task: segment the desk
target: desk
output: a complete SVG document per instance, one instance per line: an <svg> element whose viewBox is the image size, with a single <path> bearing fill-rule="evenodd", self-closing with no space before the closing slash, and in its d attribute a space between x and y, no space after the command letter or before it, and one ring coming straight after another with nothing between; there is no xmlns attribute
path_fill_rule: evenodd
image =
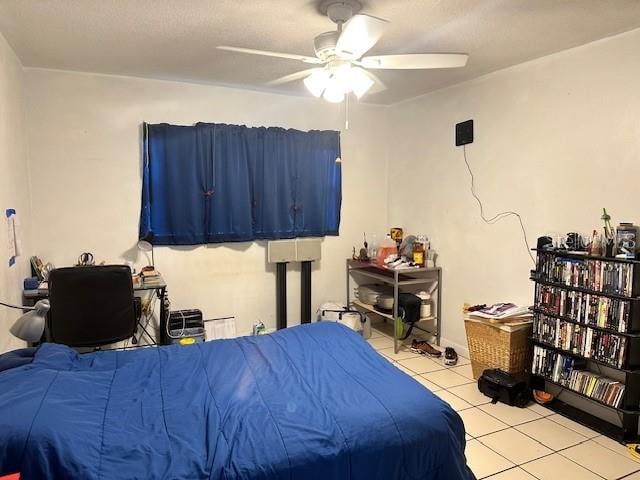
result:
<svg viewBox="0 0 640 480"><path fill-rule="evenodd" d="M154 340L159 344L164 344L166 340L166 331L167 313L165 304L167 284L161 276L159 276L151 280L143 281L137 285L133 285L134 294L138 292L154 291L160 301L159 326L160 332L159 339ZM37 289L35 290L23 290L23 304L27 306L33 306L39 300L48 298L49 294L48 289Z"/></svg>

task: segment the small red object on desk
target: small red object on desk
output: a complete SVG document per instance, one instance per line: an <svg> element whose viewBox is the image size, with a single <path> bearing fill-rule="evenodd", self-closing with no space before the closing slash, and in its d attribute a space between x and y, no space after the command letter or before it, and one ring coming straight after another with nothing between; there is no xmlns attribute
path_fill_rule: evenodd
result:
<svg viewBox="0 0 640 480"><path fill-rule="evenodd" d="M0 476L0 480L19 480L20 478L20 473L14 473L16 474L11 474L4 476Z"/></svg>

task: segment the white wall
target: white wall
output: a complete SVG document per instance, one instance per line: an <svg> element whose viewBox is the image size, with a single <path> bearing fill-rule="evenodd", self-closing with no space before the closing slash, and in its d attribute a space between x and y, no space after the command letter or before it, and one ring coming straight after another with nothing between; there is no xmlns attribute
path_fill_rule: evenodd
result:
<svg viewBox="0 0 640 480"><path fill-rule="evenodd" d="M490 227L480 221L460 149L454 146L454 123L474 118L477 138L466 150L488 215L510 208L522 213L531 245L540 234L589 230L600 225L601 208L606 205L616 221L640 221L636 211L640 122L637 80L640 76L640 31L634 31L527 63L388 108L360 105L351 108L351 130L343 133L343 218L340 238L329 238L323 243L323 260L314 270L314 306L328 299L344 299L344 260L364 231L381 234L390 226L403 226L407 232L429 234L444 269L444 337L455 344L466 345L460 311L462 304L508 300L523 304L531 303L532 287L527 277L531 266L516 219L510 218ZM91 250L99 260L118 261L132 256L137 234L140 182L140 125L143 121L188 124L200 121L322 129L343 129L343 115L340 107L313 100L209 86L110 76L26 69L28 132L33 183L35 252L58 265L72 264L80 252ZM175 308L200 307L207 317L236 314L240 331L246 331L257 318L274 325L274 269L265 266L264 243L184 248L158 248L156 263L167 279ZM291 323L298 322L299 274L289 274L289 311Z"/></svg>
<svg viewBox="0 0 640 480"><path fill-rule="evenodd" d="M210 86L133 78L30 69L26 69L28 131L34 196L34 227L35 249L42 258L59 266L74 264L80 252L91 251L99 261L117 262L136 254L141 182L140 127L143 121L154 123L192 124L199 121L309 129L343 129L344 119L341 107L318 100L277 95ZM202 308L206 318L236 314L239 332L247 332L258 318L275 327L275 269L265 263L266 242L204 246L195 248L155 248L156 265L167 281L173 308ZM313 267L313 307L327 300L345 300L345 258L351 254L351 246L362 243L362 232L374 230L383 231L386 227L386 131L382 108L352 104L350 110L350 130L342 132L343 200L340 237L327 237L322 246L323 260ZM291 265L289 276L289 324L299 323L299 269ZM146 264L141 257L137 266Z"/></svg>
<svg viewBox="0 0 640 480"><path fill-rule="evenodd" d="M466 347L461 311L462 303L488 303L503 301L531 304L533 287L528 278L532 264L526 252L517 220L512 217L489 227L480 220L478 208L470 193L470 180L464 164L462 147L454 147L454 125L473 117L475 124L475 142L467 147L467 155L476 177L476 186L488 216L504 210L515 210L521 213L532 247L538 236L547 233L586 232L601 225L602 207L607 207L615 222L632 221L639 223L638 192L640 176L640 72L640 29L517 66L395 106L390 111L390 126L393 130L389 161L389 220L411 232L425 232L432 240L443 268L444 338Z"/></svg>
<svg viewBox="0 0 640 480"><path fill-rule="evenodd" d="M23 93L23 72L20 62L2 35L0 33L0 214L0 301L21 304L22 281L29 273L29 259L31 232L30 202L26 142L24 132L25 126L22 107ZM6 208L15 208L21 223L22 256L18 257L16 264L9 268L7 224L5 214ZM0 353L23 346L22 342L9 334L9 327L22 312L0 306Z"/></svg>

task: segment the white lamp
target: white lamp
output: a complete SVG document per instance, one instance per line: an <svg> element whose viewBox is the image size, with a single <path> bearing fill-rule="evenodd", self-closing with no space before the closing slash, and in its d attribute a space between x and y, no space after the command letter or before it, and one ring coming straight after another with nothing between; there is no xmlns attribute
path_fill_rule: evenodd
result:
<svg viewBox="0 0 640 480"><path fill-rule="evenodd" d="M154 254L154 250L153 245L149 242L145 240L142 240L138 241L137 246L140 251L147 252L151 252L151 266L155 268Z"/></svg>
<svg viewBox="0 0 640 480"><path fill-rule="evenodd" d="M11 334L19 338L28 342L36 342L40 341L45 327L46 315L50 308L49 299L44 299L39 301L32 307L12 305L0 302L0 304L10 308L29 310L28 312L17 319L10 329Z"/></svg>

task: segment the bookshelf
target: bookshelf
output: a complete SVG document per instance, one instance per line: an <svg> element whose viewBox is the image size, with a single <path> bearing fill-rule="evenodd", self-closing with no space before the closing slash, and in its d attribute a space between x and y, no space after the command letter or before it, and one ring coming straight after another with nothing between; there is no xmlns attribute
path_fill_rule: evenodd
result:
<svg viewBox="0 0 640 480"><path fill-rule="evenodd" d="M583 255L559 250L537 250L536 269L531 272L531 279L535 284L534 305L532 309L534 316L532 340L534 351L530 375L532 388L542 390L548 384L580 400L576 405L555 398L547 407L616 440L625 443L637 441L640 415L640 261L635 260ZM618 423L610 422L597 413L598 408L612 411Z"/></svg>

